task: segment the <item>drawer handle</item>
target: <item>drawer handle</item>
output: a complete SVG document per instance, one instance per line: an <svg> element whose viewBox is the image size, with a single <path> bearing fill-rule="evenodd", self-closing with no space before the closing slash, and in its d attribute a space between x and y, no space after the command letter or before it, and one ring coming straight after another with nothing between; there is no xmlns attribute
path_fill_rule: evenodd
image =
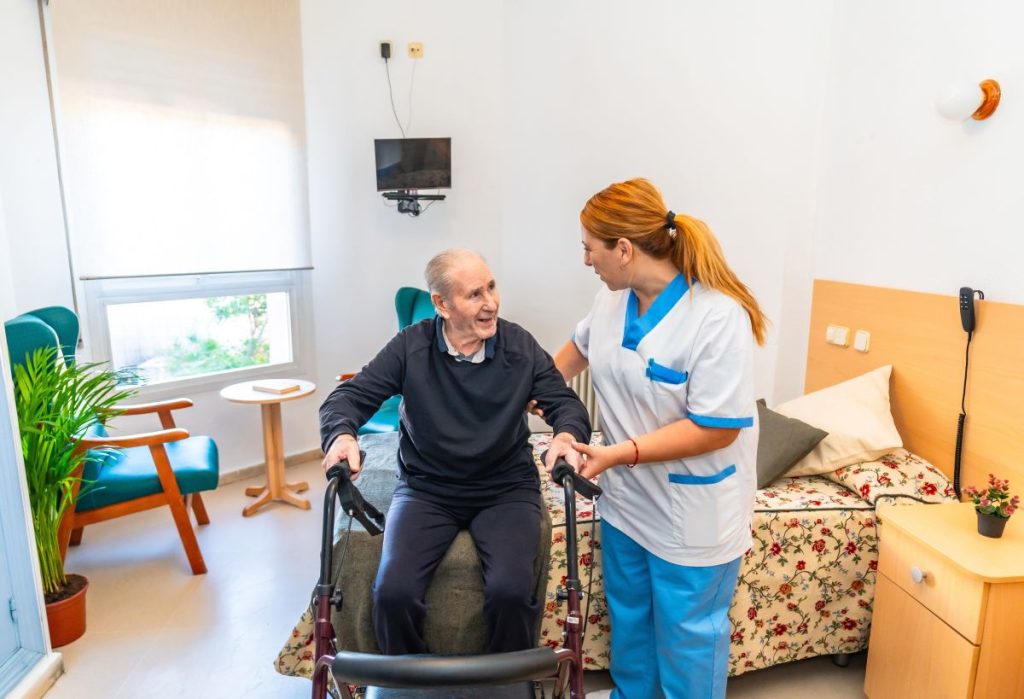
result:
<svg viewBox="0 0 1024 699"><path fill-rule="evenodd" d="M910 571L912 580L916 583L920 584L925 581L926 578L930 577L929 571L925 571L916 566L913 566Z"/></svg>

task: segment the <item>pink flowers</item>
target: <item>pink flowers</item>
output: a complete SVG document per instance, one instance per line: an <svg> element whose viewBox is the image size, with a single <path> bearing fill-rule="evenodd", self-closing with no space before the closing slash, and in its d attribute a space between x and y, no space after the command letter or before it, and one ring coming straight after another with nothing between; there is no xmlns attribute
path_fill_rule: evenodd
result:
<svg viewBox="0 0 1024 699"><path fill-rule="evenodd" d="M1009 518L1020 505L1020 497L1016 495L1009 497L1009 480L1000 480L993 474L989 474L987 486L980 490L973 486L968 486L963 493L972 499L978 512L1003 518Z"/></svg>

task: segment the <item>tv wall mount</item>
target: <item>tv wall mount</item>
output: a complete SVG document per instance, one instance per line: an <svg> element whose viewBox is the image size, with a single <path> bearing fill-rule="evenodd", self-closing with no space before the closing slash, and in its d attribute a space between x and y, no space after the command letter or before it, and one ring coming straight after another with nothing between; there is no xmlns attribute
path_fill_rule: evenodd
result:
<svg viewBox="0 0 1024 699"><path fill-rule="evenodd" d="M397 202L397 209L399 213L405 213L414 216L419 216L422 210L420 201L443 201L447 196L443 194L421 194L414 190L399 190L393 191L382 192L382 196L388 200Z"/></svg>

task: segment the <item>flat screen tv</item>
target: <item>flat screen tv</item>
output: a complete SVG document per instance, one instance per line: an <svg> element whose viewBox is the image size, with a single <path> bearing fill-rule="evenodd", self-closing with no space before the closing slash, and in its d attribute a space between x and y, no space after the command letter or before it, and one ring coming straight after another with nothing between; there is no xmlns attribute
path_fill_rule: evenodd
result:
<svg viewBox="0 0 1024 699"><path fill-rule="evenodd" d="M451 188L451 138L414 138L412 139L375 139L375 148L377 191L447 188Z"/></svg>

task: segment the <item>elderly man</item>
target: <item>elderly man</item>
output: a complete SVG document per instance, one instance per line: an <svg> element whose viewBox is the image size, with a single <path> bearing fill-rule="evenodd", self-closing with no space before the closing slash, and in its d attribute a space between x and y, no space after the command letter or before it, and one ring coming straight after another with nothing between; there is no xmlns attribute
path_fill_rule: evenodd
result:
<svg viewBox="0 0 1024 699"><path fill-rule="evenodd" d="M426 280L438 315L402 330L354 379L338 386L319 409L326 468L345 458L356 475L360 468L356 431L390 395L402 394L399 457L400 480L389 511L381 562L373 588L375 632L384 654L428 653L423 634L426 589L432 574L460 529L469 529L481 560L484 580L484 614L490 629L489 653L531 648L539 605L532 592L540 523L539 480L532 456L524 407L533 398L555 431L548 461L561 454L574 461L573 440L588 443L591 429L586 409L533 337L522 328L498 317L500 297L493 277L484 259L469 250L449 250L434 257L426 267Z"/></svg>

